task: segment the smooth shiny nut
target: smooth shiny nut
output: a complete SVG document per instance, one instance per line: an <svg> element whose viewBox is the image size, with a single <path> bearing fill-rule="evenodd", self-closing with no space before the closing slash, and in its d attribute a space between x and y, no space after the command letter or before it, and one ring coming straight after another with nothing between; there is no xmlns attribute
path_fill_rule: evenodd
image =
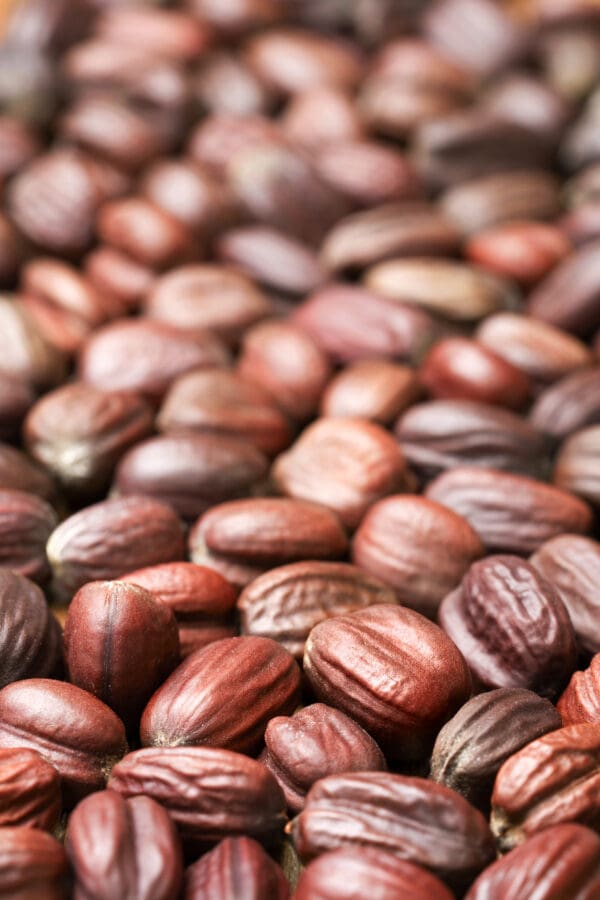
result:
<svg viewBox="0 0 600 900"><path fill-rule="evenodd" d="M570 242L557 227L535 222L501 224L471 237L466 246L465 253L468 259L502 276L512 278L524 284L535 283L561 261L571 250Z"/></svg>
<svg viewBox="0 0 600 900"><path fill-rule="evenodd" d="M373 505L367 513L355 535L352 553L353 562L394 588L400 602L416 609L426 615L433 617L443 597L458 584L472 562L483 555L484 548L477 534L464 518L439 504L419 496L408 495L389 497Z"/></svg>
<svg viewBox="0 0 600 900"><path fill-rule="evenodd" d="M74 873L74 896L106 900L118 897L135 897L141 900L177 900L183 877L182 853L178 836L173 821L165 809L149 797L136 797L124 799L114 791L99 791L81 801L69 818L65 848Z"/></svg>
<svg viewBox="0 0 600 900"><path fill-rule="evenodd" d="M531 386L528 378L523 372L483 345L470 339L457 337L444 339L434 345L423 361L419 374L420 380L432 396L439 399L462 399L482 402L517 410L522 409L530 398Z"/></svg>
<svg viewBox="0 0 600 900"><path fill-rule="evenodd" d="M304 331L286 322L270 321L255 326L245 333L238 363L238 370L242 377L264 389L287 416L294 420L303 421L311 418L314 414L324 389L331 376L331 365L327 357Z"/></svg>
<svg viewBox="0 0 600 900"><path fill-rule="evenodd" d="M288 900L290 893L289 884L282 870L253 838L243 836L226 838L211 850L186 869L185 886L182 900L202 900L209 897L234 897L241 889L248 898L264 898L270 900Z"/></svg>
<svg viewBox="0 0 600 900"><path fill-rule="evenodd" d="M348 366L331 379L321 398L320 410L322 416L335 418L356 417L370 420L383 425L390 425L402 412L419 398L421 390L416 374L411 368L382 360L366 360Z"/></svg>
<svg viewBox="0 0 600 900"><path fill-rule="evenodd" d="M347 545L346 536L338 518L333 512L318 504L290 498L254 498L245 500L232 501L215 506L199 519L190 532L189 543L194 561L201 562L205 550L251 565L275 565L302 559L337 558L343 556Z"/></svg>
<svg viewBox="0 0 600 900"><path fill-rule="evenodd" d="M274 716L290 714L300 700L300 670L291 655L273 640L261 637L245 636L222 639L191 654L160 686L147 705L142 716L140 734L143 745L163 746L206 745L251 754L259 749L268 723Z"/></svg>
<svg viewBox="0 0 600 900"><path fill-rule="evenodd" d="M398 492L407 484L407 472L403 456L396 442L381 426L360 418L318 419L308 427L292 447L275 461L272 472L275 483L282 492L298 499L320 503L334 511L348 528L356 528L369 507L383 496Z"/></svg>
<svg viewBox="0 0 600 900"><path fill-rule="evenodd" d="M434 624L412 610L391 605L380 605L324 621L312 630L306 645L304 660L304 671L318 699L341 710L354 719L378 742L389 760L408 760L421 758L427 753L439 728L467 699L471 690L471 680L465 660L450 639Z"/></svg>
<svg viewBox="0 0 600 900"><path fill-rule="evenodd" d="M71 805L85 795L104 787L111 767L127 750L123 724L107 706L91 694L71 684L45 679L26 679L6 686L0 692L0 747L19 747L35 750L57 769L62 779L65 804Z"/></svg>
<svg viewBox="0 0 600 900"><path fill-rule="evenodd" d="M211 641L235 635L232 616L236 600L236 593L232 586L216 572L211 569L188 562L163 563L126 573L122 577L123 581L138 585L150 592L156 601L172 610L178 625L181 657L185 657Z"/></svg>
<svg viewBox="0 0 600 900"><path fill-rule="evenodd" d="M268 469L268 461L264 454L248 441L240 438L221 434L200 433L196 434L164 434L136 444L122 456L115 473L114 488L119 495L139 494L168 503L184 520L193 521L213 505L229 500L250 495L265 481Z"/></svg>
<svg viewBox="0 0 600 900"><path fill-rule="evenodd" d="M172 509L165 504L139 495L108 500L86 507L63 521L52 533L48 541L47 552L53 572L55 587L59 593L69 596L89 581L113 580L133 568L181 559L184 554L184 539L182 526Z"/></svg>
<svg viewBox="0 0 600 900"><path fill-rule="evenodd" d="M399 859L387 851L372 847L349 846L325 852L310 863L302 873L294 896L295 900L313 900L317 897L327 900L352 900L354 893L358 891L361 896L375 895L380 900L396 900L400 896L410 900L451 900L452 896L449 890L441 881L421 867L405 860Z"/></svg>
<svg viewBox="0 0 600 900"><path fill-rule="evenodd" d="M69 680L102 700L129 726L136 725L143 708L154 691L176 667L179 657L178 631L173 613L166 606L156 603L149 592L140 587L120 581L88 582L75 595L68 609L64 634L64 655Z"/></svg>

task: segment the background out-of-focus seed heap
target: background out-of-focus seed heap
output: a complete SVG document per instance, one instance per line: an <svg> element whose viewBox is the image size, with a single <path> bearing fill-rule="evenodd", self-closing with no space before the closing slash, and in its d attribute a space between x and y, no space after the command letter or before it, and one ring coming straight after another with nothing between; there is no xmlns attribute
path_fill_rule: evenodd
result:
<svg viewBox="0 0 600 900"><path fill-rule="evenodd" d="M4 0L0 23L0 898L31 900L598 900L600 894L600 0L179 0Z"/></svg>

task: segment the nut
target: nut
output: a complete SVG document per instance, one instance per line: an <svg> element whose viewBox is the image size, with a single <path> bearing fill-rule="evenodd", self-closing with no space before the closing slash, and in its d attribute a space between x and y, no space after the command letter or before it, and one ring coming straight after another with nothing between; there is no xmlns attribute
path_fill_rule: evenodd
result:
<svg viewBox="0 0 600 900"><path fill-rule="evenodd" d="M192 559L200 564L203 560L204 549L245 564L269 566L300 559L338 558L344 554L347 544L345 534L335 513L315 503L285 498L253 498L222 503L208 511L192 528L189 538Z"/></svg>
<svg viewBox="0 0 600 900"><path fill-rule="evenodd" d="M441 600L457 584L472 562L483 554L484 550L480 540L466 520L439 504L419 496L406 495L389 497L376 503L370 508L356 533L353 546L353 561L359 566L392 586L401 602L433 617Z"/></svg>
<svg viewBox="0 0 600 900"><path fill-rule="evenodd" d="M55 476L62 486L77 496L97 496L107 489L115 465L128 447L150 434L153 428L152 410L145 401L132 392L118 391L102 391L84 383L72 383L59 388L47 394L33 406L24 424L24 436L29 453L50 472Z"/></svg>
<svg viewBox="0 0 600 900"><path fill-rule="evenodd" d="M399 897L409 897L413 900L451 900L452 894L441 881L421 867L396 857L387 851L369 847L353 845L325 852L310 863L302 873L293 900L312 900L316 897L326 897L330 900L351 900L353 891L362 896L377 896L379 900L395 900Z"/></svg>
<svg viewBox="0 0 600 900"><path fill-rule="evenodd" d="M347 716L338 710L320 703L316 703L298 710L292 717L278 716L270 720L265 733L266 748L260 759L275 776L283 791L289 811L296 813L303 808L307 792L317 780L330 775L358 771L385 771L387 767L384 757L376 743L363 729Z"/></svg>
<svg viewBox="0 0 600 900"><path fill-rule="evenodd" d="M264 454L248 441L236 437L208 433L180 434L158 436L137 444L124 454L117 468L114 485L120 495L139 494L167 502L184 520L193 521L214 504L250 494L266 478L268 462Z"/></svg>
<svg viewBox="0 0 600 900"><path fill-rule="evenodd" d="M600 377L600 366L592 366L570 374L548 387L539 395L530 412L530 419L538 429L560 440L586 426L600 423L600 405L599 401Z"/></svg>
<svg viewBox="0 0 600 900"><path fill-rule="evenodd" d="M502 763L528 743L548 732L561 727L561 718L552 704L531 691L519 688L499 688L473 697L446 723L437 736L431 759L431 779L455 790L484 812L488 813L495 777Z"/></svg>
<svg viewBox="0 0 600 900"><path fill-rule="evenodd" d="M61 809L61 785L58 771L33 750L14 748L0 749L0 828L13 827L31 827L51 831L57 824Z"/></svg>
<svg viewBox="0 0 600 900"><path fill-rule="evenodd" d="M600 781L600 725L580 724L565 727L549 733L527 745L507 760L498 772L492 797L491 827L502 850L511 849L534 834L553 825L574 822L585 823L597 830L599 823L597 798Z"/></svg>
<svg viewBox="0 0 600 900"><path fill-rule="evenodd" d="M94 793L80 802L69 819L65 848L74 872L74 896L86 896L104 900L120 897L135 897L141 900L177 900L183 878L182 854L178 835L168 812L151 798L142 796L125 799L115 792L106 790Z"/></svg>
<svg viewBox="0 0 600 900"><path fill-rule="evenodd" d="M52 507L38 496L16 490L0 490L0 568L11 570L39 582L45 582L50 572L46 552L46 543L57 524L58 519Z"/></svg>
<svg viewBox="0 0 600 900"><path fill-rule="evenodd" d="M120 320L96 330L84 344L78 363L78 373L82 380L103 390L135 390L154 402L159 402L173 381L183 373L206 366L225 365L228 359L227 351L217 338L207 332L191 334L167 324L143 318ZM122 365L123 359L127 359L127 366Z"/></svg>
<svg viewBox="0 0 600 900"><path fill-rule="evenodd" d="M304 809L293 822L294 843L301 858L306 862L329 850L347 846L353 849L365 847L386 850L399 858L428 869L454 889L462 891L495 856L493 839L484 817L454 791L424 779L377 772L332 775L319 781L309 792Z"/></svg>
<svg viewBox="0 0 600 900"><path fill-rule="evenodd" d="M568 611L580 645L587 653L596 653L600 651L600 631L598 616L598 599L597 584L600 577L600 544L588 538L573 534L560 534L543 543L530 559L531 564L554 586Z"/></svg>
<svg viewBox="0 0 600 900"><path fill-rule="evenodd" d="M54 837L44 831L32 828L4 827L0 829L0 893L7 897L16 898L39 898L39 900L64 900L68 897L67 886L68 863L64 848Z"/></svg>
<svg viewBox="0 0 600 900"><path fill-rule="evenodd" d="M264 898L270 900L289 900L289 884L280 868L254 839L243 836L225 838L212 850L205 854L187 869L185 883L184 900L201 900L208 897L234 897L241 888L249 897Z"/></svg>
<svg viewBox="0 0 600 900"><path fill-rule="evenodd" d="M321 414L326 417L357 417L388 425L420 396L421 390L415 373L411 368L382 360L364 360L351 365L344 369L330 381L321 399Z"/></svg>
<svg viewBox="0 0 600 900"><path fill-rule="evenodd" d="M121 580L140 586L150 592L158 603L172 609L178 624L181 656L185 657L210 641L207 637L217 640L235 634L232 621L232 614L235 607L236 592L228 582L212 569L186 562L176 562L153 566L124 574Z"/></svg>
<svg viewBox="0 0 600 900"><path fill-rule="evenodd" d="M394 431L407 461L423 478L428 479L444 471L463 465L474 465L531 475L544 474L549 450L544 436L519 415L493 405L467 400L436 400L411 406L397 421Z"/></svg>
<svg viewBox="0 0 600 900"><path fill-rule="evenodd" d="M68 609L64 634L64 654L69 680L100 699L115 712L130 728L135 726L148 699L177 665L179 657L178 631L174 616L169 608L156 602L149 592L138 586L119 581L87 583L77 592Z"/></svg>
<svg viewBox="0 0 600 900"><path fill-rule="evenodd" d="M394 590L359 568L346 563L310 561L294 563L271 569L253 580L242 592L237 603L243 633L259 635L275 639L297 658L302 658L306 641L312 628L326 619L372 605L398 602Z"/></svg>
<svg viewBox="0 0 600 900"><path fill-rule="evenodd" d="M35 750L57 769L62 779L65 804L71 805L87 793L103 788L111 767L126 751L127 747L123 725L116 715L98 699L80 688L67 683L45 679L26 679L9 685L0 690L0 748L20 747Z"/></svg>
<svg viewBox="0 0 600 900"><path fill-rule="evenodd" d="M241 353L238 363L238 371L244 379L257 385L268 393L285 414L294 420L305 421L314 415L321 395L331 375L331 367L328 359L308 335L298 327L285 322L270 321L256 325L247 331L243 340Z"/></svg>
<svg viewBox="0 0 600 900"><path fill-rule="evenodd" d="M600 888L600 869L599 865L600 841L599 836L588 828L575 824L564 824L547 828L488 867L476 880L466 895L466 900L487 900L491 897L504 897L523 898L536 896L550 896L578 897L593 896Z"/></svg>
<svg viewBox="0 0 600 900"><path fill-rule="evenodd" d="M442 627L463 653L468 661L475 684L487 687L517 687L528 688L545 697L555 698L575 668L577 656L576 638L567 610L551 584L530 565L517 556L488 556L473 564L457 589L448 595L441 604L438 618Z"/></svg>
<svg viewBox="0 0 600 900"><path fill-rule="evenodd" d="M569 684L559 699L557 707L564 725L570 725L583 723L600 724L600 655L594 655L588 668L574 673Z"/></svg>
<svg viewBox="0 0 600 900"><path fill-rule="evenodd" d="M396 442L381 426L363 419L325 419L319 420L308 426L290 450L278 457L273 466L273 478L278 488L289 496L320 503L336 512L347 528L356 528L369 507L381 497L401 490L407 482L407 472L403 456Z"/></svg>
<svg viewBox="0 0 600 900"><path fill-rule="evenodd" d="M203 747L162 747L142 749L129 754L113 768L108 787L126 798L146 795L166 808L179 830L184 843L198 851L208 849L224 838L243 835L253 837L268 846L280 841L285 820L285 801L276 780L264 766L249 757L223 749Z"/></svg>
<svg viewBox="0 0 600 900"><path fill-rule="evenodd" d="M184 554L183 532L179 521L171 508L162 503L145 497L132 496L108 500L87 507L63 521L51 534L47 547L48 558L52 567L56 590L68 597L89 581L113 580L132 568L180 559Z"/></svg>
<svg viewBox="0 0 600 900"><path fill-rule="evenodd" d="M454 644L438 627L414 611L391 605L382 605L326 620L312 629L306 646L304 660L305 673L318 699L343 711L361 725L380 745L389 760L414 760L426 755L439 728L467 700L471 690L471 681L466 663Z"/></svg>
<svg viewBox="0 0 600 900"><path fill-rule="evenodd" d="M180 433L184 432L215 433L246 439L267 455L273 456L289 444L291 439L291 429L287 419L265 391L234 372L221 369L208 369L204 371L194 371L177 379L167 394L159 413L157 424L160 431Z"/></svg>
<svg viewBox="0 0 600 900"><path fill-rule="evenodd" d="M426 497L448 507L466 519L479 535L488 551L522 554L529 554L537 550L542 543L563 532L584 533L591 527L592 512L585 502L565 491L531 478L497 470L464 466L442 474L427 486Z"/></svg>
<svg viewBox="0 0 600 900"><path fill-rule="evenodd" d="M259 637L234 637L215 642L191 654L158 689L144 710L140 731L142 744L159 746L206 745L252 754L260 748L267 725L273 716L291 713L300 700L300 671L292 656L272 639Z"/></svg>
<svg viewBox="0 0 600 900"><path fill-rule="evenodd" d="M481 343L467 338L456 337L442 340L435 344L424 360L419 374L423 384L433 397L442 399L447 398L470 400L519 410L529 401L531 388L528 377L520 370Z"/></svg>
<svg viewBox="0 0 600 900"><path fill-rule="evenodd" d="M61 667L61 628L51 613L41 590L25 577L8 570L0 570L0 688L12 682L31 677L50 677L58 674Z"/></svg>

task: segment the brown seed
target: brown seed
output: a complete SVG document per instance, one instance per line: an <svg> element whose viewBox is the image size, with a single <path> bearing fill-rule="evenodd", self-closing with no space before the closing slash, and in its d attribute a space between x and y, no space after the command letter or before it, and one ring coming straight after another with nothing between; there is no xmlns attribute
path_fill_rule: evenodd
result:
<svg viewBox="0 0 600 900"><path fill-rule="evenodd" d="M303 421L313 416L323 391L331 375L331 366L328 358L304 331L288 322L269 321L254 326L245 333L238 362L238 370L242 378L257 385L268 393L285 414L296 420Z"/></svg>
<svg viewBox="0 0 600 900"><path fill-rule="evenodd" d="M147 795L166 808L176 825L185 844L196 852L208 849L227 837L245 836L254 838L269 847L280 842L285 821L285 803L282 792L273 776L262 764L246 756L231 751L209 747L153 747L139 750L129 754L113 768L108 787L126 798Z"/></svg>
<svg viewBox="0 0 600 900"><path fill-rule="evenodd" d="M421 389L415 373L411 368L382 360L365 360L346 367L330 381L322 397L320 407L323 417L358 417L371 420L379 424L388 425L420 396Z"/></svg>
<svg viewBox="0 0 600 900"><path fill-rule="evenodd" d="M383 755L374 740L355 722L339 710L320 703L315 703L301 709L291 716L278 716L270 720L265 733L266 748L261 755L261 760L274 774L284 793L289 811L296 813L303 808L307 792L316 781L329 775L358 771L385 771L387 767Z"/></svg>
<svg viewBox="0 0 600 900"><path fill-rule="evenodd" d="M159 402L173 381L185 372L209 366L225 365L228 360L228 353L220 341L208 332L190 334L169 324L139 318L129 320L124 318L98 330L84 343L78 362L78 373L82 380L104 390L136 390L152 401ZM124 358L128 361L127 366L122 365Z"/></svg>
<svg viewBox="0 0 600 900"><path fill-rule="evenodd" d="M283 872L254 839L244 836L225 838L212 850L205 854L187 869L183 900L200 900L207 897L234 897L241 884L248 897L265 898L269 900L288 900L290 889Z"/></svg>
<svg viewBox="0 0 600 900"><path fill-rule="evenodd" d="M467 699L471 691L471 680L466 663L458 649L439 627L412 610L389 604L371 607L324 621L313 628L306 645L304 660L304 671L318 699L341 710L355 720L378 742L389 760L418 760L427 754L440 727Z"/></svg>
<svg viewBox="0 0 600 900"><path fill-rule="evenodd" d="M103 788L112 765L127 751L124 727L119 718L100 700L76 686L68 683L39 678L22 680L4 687L0 692L0 747L21 747L34 750L56 767L62 779L65 804L72 807L82 796Z"/></svg>
<svg viewBox="0 0 600 900"><path fill-rule="evenodd" d="M527 285L538 281L568 255L571 249L569 242L557 227L534 222L524 222L500 225L471 237L466 246L465 253L468 259L502 276L511 277Z"/></svg>
<svg viewBox="0 0 600 900"><path fill-rule="evenodd" d="M106 500L86 507L63 521L52 533L48 541L47 552L53 572L55 589L67 598L89 581L113 580L132 568L181 559L184 554L184 536L180 521L170 507L153 499L137 496Z"/></svg>
<svg viewBox="0 0 600 900"><path fill-rule="evenodd" d="M163 683L149 701L142 716L140 730L142 744L157 746L206 745L251 754L260 750L267 724L274 716L291 714L300 700L300 669L290 654L276 642L268 638L246 636L229 638L213 643L191 654Z"/></svg>
<svg viewBox="0 0 600 900"><path fill-rule="evenodd" d="M140 587L120 581L106 582L89 582L76 593L68 609L64 633L64 654L69 681L103 700L130 728L135 726L148 699L177 665L179 654L178 630L173 614L167 606L156 603L150 593Z"/></svg>
<svg viewBox="0 0 600 900"><path fill-rule="evenodd" d="M419 375L422 382L431 395L440 399L452 398L476 401L513 409L521 409L528 401L531 390L529 379L523 372L483 345L470 339L457 337L444 339L437 343L429 352L423 362Z"/></svg>
<svg viewBox="0 0 600 900"><path fill-rule="evenodd" d="M159 430L169 433L213 433L248 440L260 450L271 457L289 445L291 438L290 424L266 391L234 372L223 369L207 369L190 372L178 378L169 390L158 415L157 423Z"/></svg>
<svg viewBox="0 0 600 900"><path fill-rule="evenodd" d="M348 846L325 852L311 862L302 873L294 896L296 900L313 900L316 896L326 897L330 900L352 900L352 893L358 891L362 897L375 893L379 900L395 900L400 896L410 900L451 900L452 894L441 881L421 867L402 859L397 858L387 851L371 847Z"/></svg>
<svg viewBox="0 0 600 900"><path fill-rule="evenodd" d="M58 518L53 508L38 496L20 490L0 490L0 569L12 569L14 572L42 583L46 581L50 573L46 553L46 544L53 530L57 526Z"/></svg>
<svg viewBox="0 0 600 900"><path fill-rule="evenodd" d="M61 786L59 772L34 750L15 748L0 749L0 795L2 799L2 806L0 812L0 828L12 827L27 828L34 828L52 831L57 824L61 809Z"/></svg>
<svg viewBox="0 0 600 900"><path fill-rule="evenodd" d="M21 898L39 898L45 900L64 900L68 897L67 886L68 864L64 848L54 837L39 829L15 827L0 828L0 890L6 897Z"/></svg>
<svg viewBox="0 0 600 900"><path fill-rule="evenodd" d="M155 565L124 574L122 580L142 587L149 591L157 602L172 610L178 623L181 655L185 657L208 642L235 635L235 630L231 622L236 600L236 592L227 581L211 569L188 562L175 562Z"/></svg>
<svg viewBox="0 0 600 900"><path fill-rule="evenodd" d="M98 236L109 245L129 255L142 264L154 269L160 270L190 260L195 254L194 241L188 229L179 221L144 198L133 197L123 200L116 200L103 205L99 212L97 224Z"/></svg>
<svg viewBox="0 0 600 900"><path fill-rule="evenodd" d="M61 629L51 612L41 590L25 577L7 569L0 569L0 606L1 616L0 643L1 651L0 674L0 687L31 677L52 677L58 674L62 667Z"/></svg>
<svg viewBox="0 0 600 900"><path fill-rule="evenodd" d="M29 453L51 473L64 488L78 496L97 496L107 488L115 465L128 447L150 434L153 428L153 416L150 406L135 393L123 391L103 391L81 382L75 382L56 389L43 397L32 407L24 424L24 436Z"/></svg>
<svg viewBox="0 0 600 900"><path fill-rule="evenodd" d="M425 614L433 617L442 598L458 584L472 562L482 556L484 551L481 541L466 519L439 504L420 496L407 495L386 498L371 506L355 535L352 557L355 563L394 588L401 603L411 606Z"/></svg>
<svg viewBox="0 0 600 900"><path fill-rule="evenodd" d="M396 602L395 591L381 581L355 566L345 563L309 561L293 563L274 568L255 578L242 592L237 603L243 633L259 635L275 639L297 658L302 659L306 641L312 628L321 621L371 605Z"/></svg>
<svg viewBox="0 0 600 900"><path fill-rule="evenodd" d="M124 454L116 470L114 488L119 495L139 494L167 502L184 520L193 521L214 504L252 494L267 477L268 459L250 442L235 437L208 433L166 435L155 437L137 444Z"/></svg>
<svg viewBox="0 0 600 900"><path fill-rule="evenodd" d="M376 293L393 300L411 303L428 311L459 322L478 320L504 306L509 296L509 291L506 283L480 269L476 269L466 264L443 259L405 258L382 262L369 269L364 279L365 286Z"/></svg>
<svg viewBox="0 0 600 900"><path fill-rule="evenodd" d="M75 893L100 898L135 896L149 900L177 900L183 877L182 852L174 823L166 810L149 797L135 797L126 800L114 791L98 791L81 801L69 819L65 847L74 873Z"/></svg>
<svg viewBox="0 0 600 900"><path fill-rule="evenodd" d="M600 777L598 758L600 742L600 724L580 724L565 727L549 733L527 745L504 763L497 775L492 798L491 827L502 849L511 849L540 831L554 825L573 822L586 823L596 831L599 826L599 813L596 799Z"/></svg>
<svg viewBox="0 0 600 900"><path fill-rule="evenodd" d="M557 590L570 615L578 639L585 652L594 654L600 651L600 629L598 625L598 595L596 587L600 571L600 545L594 540L575 534L559 534L540 545L529 561Z"/></svg>
<svg viewBox="0 0 600 900"><path fill-rule="evenodd" d="M278 488L289 496L322 504L337 513L344 524L352 529L357 527L370 506L381 497L401 490L407 483L407 472L403 456L396 442L380 425L358 418L324 418L316 421L305 430L290 450L278 457L271 473Z"/></svg>
<svg viewBox="0 0 600 900"><path fill-rule="evenodd" d="M152 318L186 330L204 332L207 328L228 342L236 343L249 327L272 313L272 306L267 297L244 275L219 265L190 265L173 270L159 279L145 302L146 313Z"/></svg>
<svg viewBox="0 0 600 900"><path fill-rule="evenodd" d="M537 550L542 543L563 532L584 533L590 529L592 518L591 510L585 502L565 491L532 478L493 469L463 466L442 474L429 484L426 490L427 497L450 508L467 520L479 535L488 550L526 555Z"/></svg>

